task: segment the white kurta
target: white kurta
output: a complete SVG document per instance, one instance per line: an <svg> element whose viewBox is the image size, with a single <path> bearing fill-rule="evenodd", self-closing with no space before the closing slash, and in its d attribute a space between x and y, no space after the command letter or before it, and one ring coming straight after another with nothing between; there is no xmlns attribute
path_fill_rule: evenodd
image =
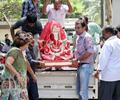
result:
<svg viewBox="0 0 120 100"><path fill-rule="evenodd" d="M101 74L101 80L106 81L116 81L120 80L120 39L115 36L113 36L111 37L107 40L103 46L103 47L100 54L99 60L99 64L98 69L101 70L100 76Z"/></svg>

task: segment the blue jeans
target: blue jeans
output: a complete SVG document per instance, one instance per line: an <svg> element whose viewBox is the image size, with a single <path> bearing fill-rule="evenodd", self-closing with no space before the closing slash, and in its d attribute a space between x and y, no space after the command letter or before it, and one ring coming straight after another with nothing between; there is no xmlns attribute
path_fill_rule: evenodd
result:
<svg viewBox="0 0 120 100"><path fill-rule="evenodd" d="M89 81L91 74L93 71L93 65L91 64L82 64L78 67L77 72L77 93L79 97L79 100L88 100L88 89Z"/></svg>

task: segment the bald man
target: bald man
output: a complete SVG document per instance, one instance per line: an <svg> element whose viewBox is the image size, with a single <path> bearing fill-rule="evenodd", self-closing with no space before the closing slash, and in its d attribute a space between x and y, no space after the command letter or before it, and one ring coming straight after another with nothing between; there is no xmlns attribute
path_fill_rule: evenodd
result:
<svg viewBox="0 0 120 100"><path fill-rule="evenodd" d="M51 4L49 4L50 1L49 0L45 0L43 7L42 12L43 15L48 14L48 21L54 20L60 23L63 28L64 26L64 21L67 13L71 13L73 9L72 8L72 4L71 6L70 0L66 0L67 4L68 5L62 4L61 0L53 0L53 3Z"/></svg>

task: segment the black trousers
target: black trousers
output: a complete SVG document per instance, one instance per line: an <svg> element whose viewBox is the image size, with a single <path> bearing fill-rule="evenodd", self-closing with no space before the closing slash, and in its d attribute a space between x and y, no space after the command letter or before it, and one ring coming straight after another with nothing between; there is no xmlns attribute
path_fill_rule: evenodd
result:
<svg viewBox="0 0 120 100"><path fill-rule="evenodd" d="M39 100L38 87L36 82L34 82L30 77L28 84L27 83L27 88L28 92L29 100Z"/></svg>
<svg viewBox="0 0 120 100"><path fill-rule="evenodd" d="M101 100L120 100L120 81L116 81L110 82L112 81L102 81L101 79L99 86L98 99Z"/></svg>

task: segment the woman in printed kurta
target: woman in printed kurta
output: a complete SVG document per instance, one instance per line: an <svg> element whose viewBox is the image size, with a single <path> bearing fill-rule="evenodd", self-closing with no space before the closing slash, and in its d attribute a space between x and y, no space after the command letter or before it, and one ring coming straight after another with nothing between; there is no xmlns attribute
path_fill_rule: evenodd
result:
<svg viewBox="0 0 120 100"><path fill-rule="evenodd" d="M3 78L2 87L2 95L0 100L2 99L3 100L8 100L10 98L13 100L28 100L27 92L27 88L26 86L27 84L26 77L27 79L26 74L27 69L31 74L34 80L36 80L36 76L35 75L28 65L29 65L25 57L25 55L24 51L28 46L30 42L32 39L31 35L29 35L26 33L21 31L19 32L18 32L15 39L13 44L14 44L15 47L14 47L8 51L6 58L6 64L5 62L6 67L5 74L3 76L4 80Z"/></svg>

